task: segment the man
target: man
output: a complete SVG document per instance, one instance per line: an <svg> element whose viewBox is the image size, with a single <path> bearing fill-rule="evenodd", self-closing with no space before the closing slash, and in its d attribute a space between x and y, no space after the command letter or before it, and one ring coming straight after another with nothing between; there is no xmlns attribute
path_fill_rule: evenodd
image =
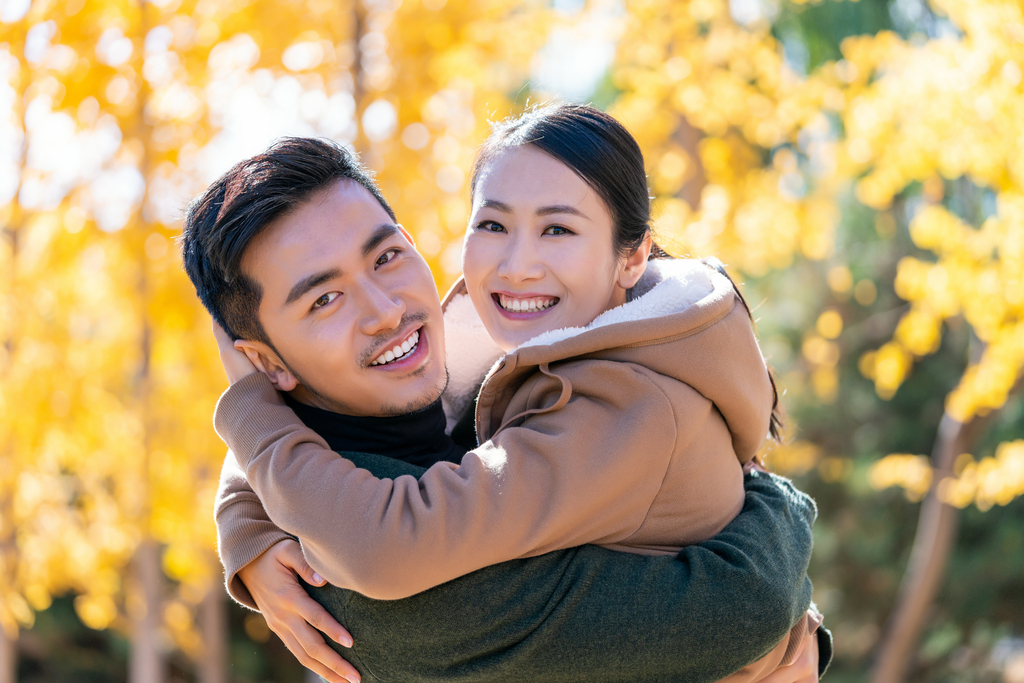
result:
<svg viewBox="0 0 1024 683"><path fill-rule="evenodd" d="M441 310L429 270L363 166L343 149L322 140L286 139L230 170L189 207L183 239L184 263L202 301L255 367L233 371L230 347L224 354L235 383L222 399L220 416L226 403L245 411L245 392L285 392L289 406L336 451L381 478L417 473L435 461L458 461L465 449L446 436L439 400L446 378ZM331 680L468 681L544 680L549 681L713 681L724 677L770 652L802 616L811 598L806 575L814 504L783 482L757 471L746 476L747 503L739 517L711 541L684 549L676 558L633 555L587 546L489 567L409 598L387 601L387 585L370 587L371 598L330 586L307 589L330 614L349 628L356 642L344 651L359 673L296 628L285 640L301 661ZM232 594L251 606L270 609L259 596L281 595L260 579L287 565L305 573L299 560L281 560L291 538L273 525L229 455L217 509L222 554ZM415 362L386 371L372 363L383 351L416 335ZM302 614L348 645L340 626L297 601L272 608ZM829 642L822 637L822 665L827 665ZM312 557L312 568L327 573ZM344 521L324 518L323 526Z"/></svg>

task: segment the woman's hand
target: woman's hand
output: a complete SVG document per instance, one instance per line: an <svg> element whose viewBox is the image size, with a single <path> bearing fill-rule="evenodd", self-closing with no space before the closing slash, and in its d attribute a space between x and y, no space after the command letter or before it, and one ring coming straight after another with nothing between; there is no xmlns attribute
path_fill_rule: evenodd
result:
<svg viewBox="0 0 1024 683"><path fill-rule="evenodd" d="M791 664L777 669L766 677L761 679L760 683L817 683L819 679L818 670L819 651L817 637L817 630L805 637L800 650Z"/></svg>
<svg viewBox="0 0 1024 683"><path fill-rule="evenodd" d="M239 571L238 575L249 591L270 628L284 643L301 664L331 683L360 683L359 673L327 644L317 629L345 647L352 647L352 637L322 606L311 598L298 582L296 576L300 576L308 583L319 586L326 583L306 562L298 543L293 540L284 540L277 543Z"/></svg>
<svg viewBox="0 0 1024 683"><path fill-rule="evenodd" d="M224 329L215 321L213 325L213 332L217 340L220 357L231 385L249 375L255 373L257 369L243 352L239 351L234 345L233 341Z"/></svg>

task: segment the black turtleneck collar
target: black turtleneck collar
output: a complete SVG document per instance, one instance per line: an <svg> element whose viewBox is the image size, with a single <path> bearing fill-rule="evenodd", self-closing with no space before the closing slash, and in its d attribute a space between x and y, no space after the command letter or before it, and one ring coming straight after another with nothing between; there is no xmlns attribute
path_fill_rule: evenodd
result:
<svg viewBox="0 0 1024 683"><path fill-rule="evenodd" d="M371 453L399 459L418 466L427 467L439 461L459 462L466 451L445 434L446 420L440 399L423 409L412 413L387 417L369 417L344 415L299 403L285 394L285 401L305 424L324 438L332 449L339 452L345 451Z"/></svg>

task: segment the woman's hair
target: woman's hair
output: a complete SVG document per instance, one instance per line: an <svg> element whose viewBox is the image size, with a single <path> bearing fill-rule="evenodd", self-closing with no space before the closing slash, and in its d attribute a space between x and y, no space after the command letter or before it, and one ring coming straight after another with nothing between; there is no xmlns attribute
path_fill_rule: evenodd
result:
<svg viewBox="0 0 1024 683"><path fill-rule="evenodd" d="M472 194L484 168L508 149L526 145L531 145L560 161L573 171L597 193L611 214L613 227L613 248L620 257L633 253L643 242L650 229L650 198L642 153L636 141L620 122L593 106L578 104L557 104L532 108L523 114L493 124L491 134L483 144L473 167L471 186ZM650 258L665 258L669 255L653 243Z"/></svg>

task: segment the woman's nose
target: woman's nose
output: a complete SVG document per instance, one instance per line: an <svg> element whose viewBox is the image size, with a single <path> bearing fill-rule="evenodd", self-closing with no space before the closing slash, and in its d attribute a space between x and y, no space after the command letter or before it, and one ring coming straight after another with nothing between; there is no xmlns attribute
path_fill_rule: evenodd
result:
<svg viewBox="0 0 1024 683"><path fill-rule="evenodd" d="M498 269L498 275L505 280L515 283L542 278L544 274L544 267L538 258L536 249L522 240L515 240L503 254Z"/></svg>

